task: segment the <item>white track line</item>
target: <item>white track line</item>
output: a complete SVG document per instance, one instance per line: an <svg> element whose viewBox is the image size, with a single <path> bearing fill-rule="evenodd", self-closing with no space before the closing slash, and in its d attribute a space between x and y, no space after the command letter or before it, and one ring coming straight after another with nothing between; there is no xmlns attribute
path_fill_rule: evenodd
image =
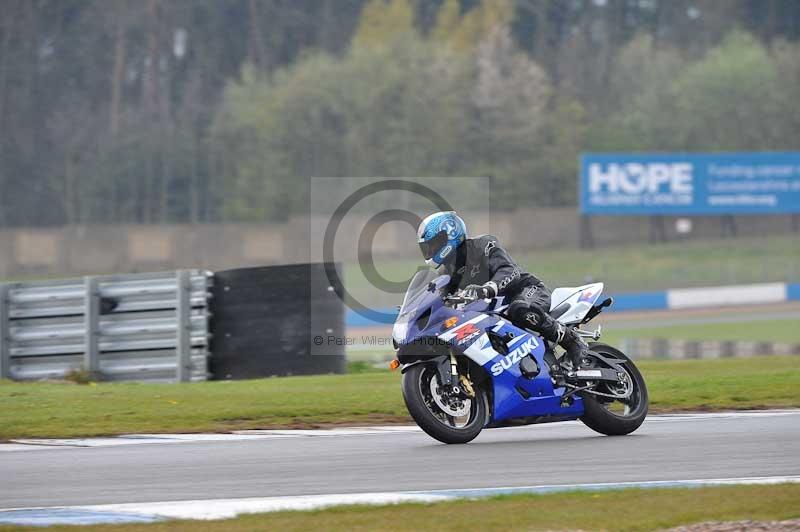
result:
<svg viewBox="0 0 800 532"><path fill-rule="evenodd" d="M755 477L708 479L557 485L418 491L312 495L234 499L196 500L165 502L112 504L45 508L21 508L0 510L0 523L9 522L13 519L20 524L24 523L26 514L53 524L57 523L63 513L97 519L100 515L121 523L126 518L211 520L231 518L241 514L270 512L311 510L343 505L381 505L414 502L428 503L462 499L471 499L510 494L541 494L580 490L593 491L630 488L660 488L683 487L690 488L725 485L763 485L789 483L800 483L800 476L783 476L779 477Z"/></svg>
<svg viewBox="0 0 800 532"><path fill-rule="evenodd" d="M0 451L29 451L58 448L102 447L131 445L185 443L196 442L231 442L303 437L331 437L418 433L422 431L415 425L398 425L394 426L350 427L327 429L285 429L241 430L228 433L194 434L144 434L99 438L43 439L18 439L9 444L0 444ZM668 414L648 416L646 423L665 423L708 420L713 419L722 420L800 415L800 409L785 410L744 411L686 414ZM579 425L578 421L540 424L537 429ZM520 427L510 427L502 430L515 430Z"/></svg>

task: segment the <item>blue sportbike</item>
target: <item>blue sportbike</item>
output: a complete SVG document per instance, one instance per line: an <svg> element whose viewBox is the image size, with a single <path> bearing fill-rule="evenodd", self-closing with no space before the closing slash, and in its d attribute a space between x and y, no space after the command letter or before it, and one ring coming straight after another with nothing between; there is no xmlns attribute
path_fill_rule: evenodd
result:
<svg viewBox="0 0 800 532"><path fill-rule="evenodd" d="M445 292L450 277L430 270L421 270L411 280L393 330L393 338L398 362L402 367L402 392L408 411L416 422L427 434L444 443L465 443L471 441L485 428L579 419L593 430L608 435L630 434L641 425L648 411L648 392L642 376L628 356L611 346L597 342L602 330L587 331L579 329L614 302L610 297L598 303L603 287L602 283L553 290L550 314L565 326L575 328L582 337L592 340L588 354L576 368L566 355L556 353L555 347L534 332L514 326L506 315L502 299L468 300L460 293L449 294Z"/></svg>

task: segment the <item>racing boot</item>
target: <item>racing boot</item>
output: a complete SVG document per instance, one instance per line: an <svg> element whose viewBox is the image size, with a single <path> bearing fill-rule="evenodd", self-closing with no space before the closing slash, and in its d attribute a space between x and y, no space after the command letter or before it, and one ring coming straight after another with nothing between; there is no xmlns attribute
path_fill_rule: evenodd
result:
<svg viewBox="0 0 800 532"><path fill-rule="evenodd" d="M587 365L590 362L587 359L588 346L574 329L566 327L559 323L558 338L557 343L566 350L566 355L572 363L574 370Z"/></svg>

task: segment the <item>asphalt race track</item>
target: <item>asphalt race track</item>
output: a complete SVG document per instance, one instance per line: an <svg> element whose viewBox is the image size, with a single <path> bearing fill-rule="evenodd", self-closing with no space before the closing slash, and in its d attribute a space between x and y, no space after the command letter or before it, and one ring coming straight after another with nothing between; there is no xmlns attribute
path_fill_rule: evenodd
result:
<svg viewBox="0 0 800 532"><path fill-rule="evenodd" d="M454 446L440 444L415 428L405 427L327 431L249 431L232 435L188 437L190 441L133 438L59 442L58 446L0 444L0 509L208 499L228 499L275 496L475 488L754 477L800 476L800 410L741 413L651 416L633 436L613 437L599 436L578 422L486 430L471 444Z"/></svg>

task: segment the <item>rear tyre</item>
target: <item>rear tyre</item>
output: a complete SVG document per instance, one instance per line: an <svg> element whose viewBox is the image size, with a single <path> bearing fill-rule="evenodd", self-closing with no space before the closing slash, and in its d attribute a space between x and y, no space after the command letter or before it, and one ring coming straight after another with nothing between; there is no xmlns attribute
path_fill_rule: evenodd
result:
<svg viewBox="0 0 800 532"><path fill-rule="evenodd" d="M583 392L584 412L581 421L594 431L607 435L626 435L638 429L646 418L649 406L649 399L645 382L641 374L629 357L620 351L608 345L599 343L590 344L590 350L610 358L617 358L625 361L622 365L628 375L633 387L630 398L625 401L601 397Z"/></svg>
<svg viewBox="0 0 800 532"><path fill-rule="evenodd" d="M486 393L482 388L475 386L475 397L466 400L448 396L441 386L436 365L422 363L412 366L402 377L402 390L405 403L410 414L417 424L429 435L439 441L449 444L464 444L474 439L486 424L488 412Z"/></svg>

